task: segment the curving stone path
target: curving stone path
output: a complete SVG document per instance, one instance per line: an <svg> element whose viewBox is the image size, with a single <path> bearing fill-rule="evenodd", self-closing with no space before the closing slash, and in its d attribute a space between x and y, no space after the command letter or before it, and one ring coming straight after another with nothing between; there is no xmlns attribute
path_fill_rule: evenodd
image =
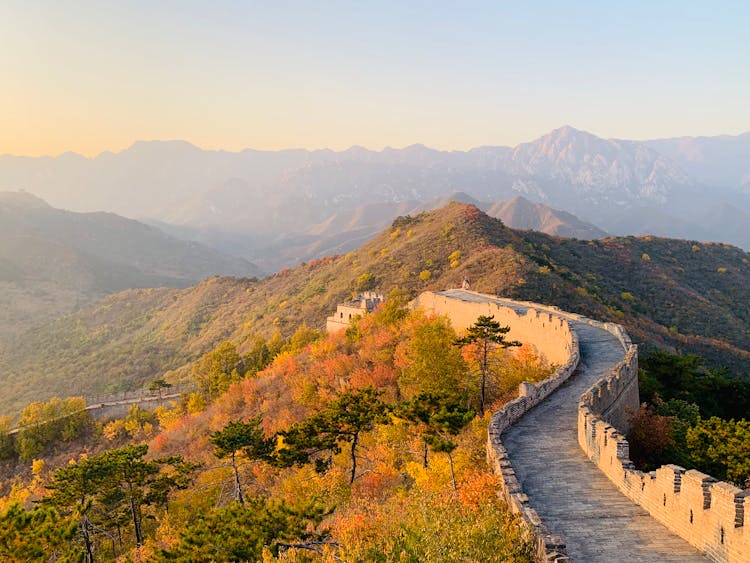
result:
<svg viewBox="0 0 750 563"><path fill-rule="evenodd" d="M532 409L503 434L503 440L516 474L531 504L552 533L562 536L566 542L568 554L574 562L678 562L709 561L703 555L654 519L643 509L625 497L584 454L577 441L577 407L580 395L625 356L622 347L615 337L605 330L581 322L569 321L579 338L581 360L575 374L547 399ZM510 302L502 302L517 309L524 308Z"/></svg>
<svg viewBox="0 0 750 563"><path fill-rule="evenodd" d="M568 555L574 563L618 563L707 562L707 558L648 514L645 510L628 499L586 456L577 442L577 409L580 397L590 386L603 377L624 357L623 347L613 335L605 330L566 316L579 340L580 360L578 367L570 379L503 433L502 440L516 475L530 503L551 533L562 537L566 543ZM464 302L494 302L522 313L530 308L522 303L461 290L445 290L438 294ZM565 312L555 311L559 315L566 317Z"/></svg>

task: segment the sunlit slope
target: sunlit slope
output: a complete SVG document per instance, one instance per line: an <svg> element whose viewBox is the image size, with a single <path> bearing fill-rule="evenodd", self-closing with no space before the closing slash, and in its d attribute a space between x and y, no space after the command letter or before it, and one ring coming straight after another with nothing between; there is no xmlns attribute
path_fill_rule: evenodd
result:
<svg viewBox="0 0 750 563"><path fill-rule="evenodd" d="M171 369L175 378L185 375L184 365L225 338L247 348L257 335L290 334L300 323L322 328L336 304L358 290L403 288L414 294L422 290L456 287L466 278L475 290L557 305L565 309L624 324L637 342L705 355L715 365L729 365L737 375L747 375L750 362L750 277L749 254L733 247L654 238L611 238L598 241L581 241L510 229L470 205L453 203L436 211L397 219L393 225L354 252L305 264L260 281L238 278L213 278L187 289L132 290L115 294L70 316L24 334L2 354L3 410L16 409L27 401L57 394L89 393L137 387Z"/></svg>
<svg viewBox="0 0 750 563"><path fill-rule="evenodd" d="M0 192L0 346L7 337L76 310L81 305L98 299L109 293L136 287L153 287L157 286L186 287L214 274L231 275L258 275L259 269L244 260L225 256L205 246L176 239L150 226L109 213L76 213L54 208L27 192Z"/></svg>

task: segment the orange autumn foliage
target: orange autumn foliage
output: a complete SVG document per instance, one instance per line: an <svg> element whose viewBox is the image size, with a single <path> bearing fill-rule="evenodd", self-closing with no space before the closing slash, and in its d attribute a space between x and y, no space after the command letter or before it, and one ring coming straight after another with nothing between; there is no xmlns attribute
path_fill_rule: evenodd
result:
<svg viewBox="0 0 750 563"><path fill-rule="evenodd" d="M489 499L496 498L499 491L499 485L497 477L487 470L475 470L465 473L461 479L459 488L457 492L457 497L460 503L465 507L475 512L481 510L482 505Z"/></svg>

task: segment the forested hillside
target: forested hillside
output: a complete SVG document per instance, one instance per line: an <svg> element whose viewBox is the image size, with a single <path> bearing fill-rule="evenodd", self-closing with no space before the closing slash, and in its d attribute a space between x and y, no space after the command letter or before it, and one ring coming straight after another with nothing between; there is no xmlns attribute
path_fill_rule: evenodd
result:
<svg viewBox="0 0 750 563"><path fill-rule="evenodd" d="M617 237L594 241L563 239L538 233L514 231L470 205L453 203L436 211L398 218L389 229L353 252L303 264L260 281L237 278L214 278L188 289L131 290L111 296L74 314L22 335L0 355L0 375L4 389L2 409L6 412L18 411L28 400L69 393L90 393L136 387L165 374L173 381L187 376L187 364L223 340L233 341L243 352L251 348L257 337L268 337L277 331L288 337L301 323L318 329L339 302L360 290L376 289L385 293L399 287L412 296L423 290L458 286L467 278L475 290L555 305L596 318L623 323L638 344L703 355L711 366L727 366L733 375L747 377L750 370L750 255L732 246L647 237Z"/></svg>
<svg viewBox="0 0 750 563"><path fill-rule="evenodd" d="M0 191L0 345L9 336L76 310L80 305L91 302L110 293L136 287L186 287L212 275L259 275L258 268L242 259L225 256L206 246L176 239L153 227L109 213L76 213L54 208L29 193Z"/></svg>
<svg viewBox="0 0 750 563"><path fill-rule="evenodd" d="M484 464L489 411L512 396L520 381L544 379L550 372L527 347L490 348L491 369L486 380L481 373L482 344L460 343L446 318L406 311L404 296L394 291L385 305L347 330L331 336L303 328L279 347L266 341L245 356L226 342L201 357L190 369L198 390L151 414L133 407L126 417L100 426L75 407L76 401L33 404L24 410L25 427L16 437L0 431L0 553L5 561L47 560L90 561L401 561L532 561L533 542L527 527L499 500L497 479ZM485 416L477 414L485 397L488 409Z"/></svg>

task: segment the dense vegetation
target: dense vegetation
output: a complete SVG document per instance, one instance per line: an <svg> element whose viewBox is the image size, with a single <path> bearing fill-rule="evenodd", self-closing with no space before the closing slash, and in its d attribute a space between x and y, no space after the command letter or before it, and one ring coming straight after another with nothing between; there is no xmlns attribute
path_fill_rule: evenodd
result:
<svg viewBox="0 0 750 563"><path fill-rule="evenodd" d="M658 351L642 359L639 384L643 405L633 417L633 426L629 436L631 457L638 466L649 470L665 463L675 463L684 467L698 469L722 480L730 480L742 487L750 487L750 420L746 419L750 411L750 381L729 378L721 371L705 367L701 358L692 355L680 356Z"/></svg>
<svg viewBox="0 0 750 563"><path fill-rule="evenodd" d="M641 348L699 354L713 367L729 367L735 377L748 377L750 357L750 255L732 246L643 237L622 237L589 242L509 229L472 206L454 203L434 212L396 219L392 227L350 254L310 262L263 280L214 278L188 289L129 290L109 297L74 314L22 335L0 354L0 379L5 389L0 406L6 413L19 411L29 401L61 394L97 393L137 387L165 374L172 381L189 377L190 363L225 340L233 342L243 354L251 348L257 334L269 339L276 331L289 337L301 323L319 328L338 303L357 291L374 288L385 292L400 286L411 296L423 290L458 286L467 278L475 290L547 303L603 320L621 322Z"/></svg>
<svg viewBox="0 0 750 563"><path fill-rule="evenodd" d="M84 440L68 445L69 464L60 449L50 458L43 451L30 463L32 471L7 480L0 504L0 554L5 561L42 559L102 561L121 559L149 561L253 561L264 560L309 561L532 561L532 541L526 529L498 499L496 479L484 465L487 417L477 416L483 400L491 409L510 397L521 380L537 380L551 373L526 346L505 349L501 343L489 347L485 372L483 342L460 341L445 318L405 311L403 294L395 293L376 313L356 320L349 330L328 337L302 326L285 344L258 340L245 354L225 341L193 363L190 375L199 385L172 408L146 413L134 407L126 418L89 431ZM84 436L71 430L71 438Z"/></svg>
<svg viewBox="0 0 750 563"><path fill-rule="evenodd" d="M309 263L264 280L214 278L188 289L133 290L114 295L73 315L21 335L0 356L4 409L20 411L30 398L136 387L163 379L194 381L196 389L170 407L147 413L134 406L125 418L100 425L82 412L80 398L28 404L18 421L0 419L0 460L6 464L0 490L0 559L14 561L56 558L60 560L290 560L400 561L531 560L529 534L497 499L497 481L483 466L488 414L511 395L520 381L542 379L549 373L527 346L512 346L490 319L479 319L474 329L459 339L445 318L430 318L402 307L418 291L459 285L467 277L475 290L550 303L601 319L621 322L647 347L711 352L705 366L696 357L656 353L643 360L642 390L649 404L636 414L632 453L640 464L675 462L740 482L750 471L747 422L739 419L748 411L748 359L747 254L731 247L632 237L588 242L513 231L470 206L454 204L436 212L398 219L391 229L353 253ZM375 314L356 320L347 331L326 337L317 329L337 302L360 290L398 288ZM13 437L7 431L20 420L24 427Z"/></svg>

